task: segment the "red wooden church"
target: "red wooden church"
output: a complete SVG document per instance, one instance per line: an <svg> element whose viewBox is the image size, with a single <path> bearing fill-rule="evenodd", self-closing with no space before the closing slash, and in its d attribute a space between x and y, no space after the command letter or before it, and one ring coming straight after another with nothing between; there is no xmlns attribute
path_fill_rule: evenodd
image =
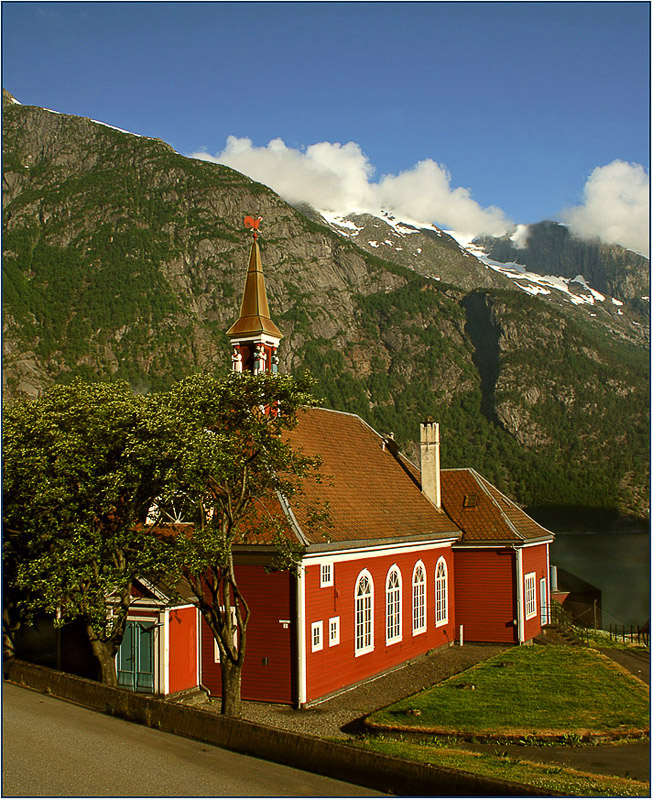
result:
<svg viewBox="0 0 653 800"><path fill-rule="evenodd" d="M311 538L302 508L280 501L302 550L299 574L264 571L274 552L265 543L239 547L236 556L238 582L251 610L242 685L242 699L305 705L366 680L430 650L450 646L459 641L526 643L539 633L549 605L549 545L554 537L472 469L440 470L439 425L429 420L420 426L421 463L418 469L400 453L393 439L380 435L356 415L325 409L309 409L299 414L299 424L290 435L293 446L322 459L323 483L305 485L305 499L329 502L332 525L330 540ZM167 694L201 685L213 695L220 696L220 656L211 633L192 606L166 607L164 591L142 584L142 596L135 600L130 615L130 629L118 657L119 680L132 688ZM277 350L282 334L270 318L258 243L254 235L239 320L229 329L234 371L277 371ZM149 671L145 680L138 671Z"/></svg>

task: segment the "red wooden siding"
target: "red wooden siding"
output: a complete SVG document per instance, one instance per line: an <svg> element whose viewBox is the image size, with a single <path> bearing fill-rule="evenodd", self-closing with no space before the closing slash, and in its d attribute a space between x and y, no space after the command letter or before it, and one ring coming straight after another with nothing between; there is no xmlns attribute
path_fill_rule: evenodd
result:
<svg viewBox="0 0 653 800"><path fill-rule="evenodd" d="M515 555L512 550L504 549L454 549L456 577L455 590L455 616L456 632L462 624L465 641L517 643L517 628L512 621L517 619L515 588Z"/></svg>
<svg viewBox="0 0 653 800"><path fill-rule="evenodd" d="M248 604L251 614L247 630L246 652L242 676L242 699L287 703L294 702L295 672L295 626L293 622L295 613L294 580L288 572L266 573L263 566L236 566L236 573L239 587ZM214 639L208 627L202 620L201 632L202 682L212 695L220 697L221 692L220 664L214 661ZM290 620L286 628L281 620Z"/></svg>
<svg viewBox="0 0 653 800"><path fill-rule="evenodd" d="M371 677L433 648L451 643L454 637L453 617L454 613L454 564L450 545L441 548L408 553L395 552L385 555L362 554L347 561L333 563L333 586L320 587L320 565L308 561L305 571L306 703L349 685ZM373 652L355 656L355 593L358 576L366 568L373 578ZM401 572L401 605L402 639L395 643L386 645L386 581L389 569L396 564ZM426 631L415 635L412 631L412 581L414 565L421 560L426 570ZM436 564L442 555L446 560L448 571L448 623L436 628L435 621L435 578ZM323 643L321 651L312 652L311 625L319 621L323 623ZM333 617L340 617L340 643L329 647L329 620Z"/></svg>
<svg viewBox="0 0 653 800"><path fill-rule="evenodd" d="M541 632L540 580L544 577L547 581L547 598L550 603L547 555L547 544L523 548L523 575L525 576L530 573L535 572L536 578L535 592L536 602L536 616L525 621L524 630L524 639L528 641Z"/></svg>
<svg viewBox="0 0 653 800"><path fill-rule="evenodd" d="M197 614L195 607L175 609L169 610L169 692L172 693L192 688L198 685L198 672L197 655L198 647Z"/></svg>

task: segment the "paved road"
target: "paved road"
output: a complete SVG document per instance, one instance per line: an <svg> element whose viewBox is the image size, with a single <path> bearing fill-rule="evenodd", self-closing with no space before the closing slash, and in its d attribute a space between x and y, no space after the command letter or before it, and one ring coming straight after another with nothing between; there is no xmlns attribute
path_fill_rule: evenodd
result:
<svg viewBox="0 0 653 800"><path fill-rule="evenodd" d="M69 796L121 797L180 796L202 797L207 796L371 796L380 794L369 789L238 754L111 717L35 692L4 682L3 687L3 776L2 797Z"/></svg>

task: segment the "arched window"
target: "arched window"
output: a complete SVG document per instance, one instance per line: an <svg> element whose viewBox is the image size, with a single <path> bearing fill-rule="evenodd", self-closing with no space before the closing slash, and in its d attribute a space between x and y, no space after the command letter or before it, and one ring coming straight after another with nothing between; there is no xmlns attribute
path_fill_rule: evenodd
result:
<svg viewBox="0 0 653 800"><path fill-rule="evenodd" d="M365 569L358 577L356 584L355 597L355 655L359 655L373 650L373 581L369 572Z"/></svg>
<svg viewBox="0 0 653 800"><path fill-rule="evenodd" d="M412 584L412 629L414 635L426 631L426 571L422 561L418 561L415 566L413 573Z"/></svg>
<svg viewBox="0 0 653 800"><path fill-rule="evenodd" d="M447 566L444 557L440 557L437 563L435 577L436 626L445 625L448 620L447 580Z"/></svg>
<svg viewBox="0 0 653 800"><path fill-rule="evenodd" d="M397 566L393 565L389 571L386 582L386 643L388 644L400 641L402 637L401 622L401 574Z"/></svg>

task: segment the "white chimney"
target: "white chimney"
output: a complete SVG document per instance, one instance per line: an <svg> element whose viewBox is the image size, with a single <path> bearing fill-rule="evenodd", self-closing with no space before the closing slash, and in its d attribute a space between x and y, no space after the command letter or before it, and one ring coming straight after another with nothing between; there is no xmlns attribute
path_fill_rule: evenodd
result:
<svg viewBox="0 0 653 800"><path fill-rule="evenodd" d="M440 460L440 447L439 424L428 418L426 422L420 424L421 475L422 491L425 496L439 508L441 507Z"/></svg>

